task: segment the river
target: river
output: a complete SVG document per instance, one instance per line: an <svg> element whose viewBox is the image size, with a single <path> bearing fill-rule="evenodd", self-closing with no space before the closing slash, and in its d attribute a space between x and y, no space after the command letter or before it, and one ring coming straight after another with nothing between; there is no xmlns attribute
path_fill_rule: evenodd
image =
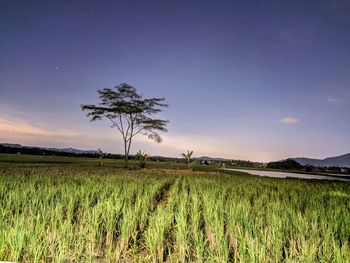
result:
<svg viewBox="0 0 350 263"><path fill-rule="evenodd" d="M267 171L256 170L242 169L237 169L225 168L225 170L237 171L242 172L248 173L254 175L266 177L281 178L288 178L288 177L292 178L307 179L326 180L330 180L345 181L350 182L350 179L346 178L340 178L341 176L336 177L328 175L317 175L311 174L293 173L287 172Z"/></svg>

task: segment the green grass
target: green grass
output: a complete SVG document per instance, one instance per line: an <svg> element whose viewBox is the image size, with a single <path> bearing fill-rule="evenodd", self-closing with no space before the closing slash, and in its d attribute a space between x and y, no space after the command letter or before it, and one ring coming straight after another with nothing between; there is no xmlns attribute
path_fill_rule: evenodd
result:
<svg viewBox="0 0 350 263"><path fill-rule="evenodd" d="M59 156L50 156L26 155L4 154L0 153L0 168L13 167L26 167L30 168L37 167L47 167L51 168L54 167L58 168L69 167L82 167L82 168L99 166L100 162L98 158L71 157ZM146 163L146 168L163 169L167 169L180 170L187 169L187 165L184 161L183 163L171 162L164 162L150 161ZM113 168L123 168L125 164L123 159L118 159L116 160L112 159L103 159L103 166ZM216 171L219 166L215 164L207 165L203 165L197 164L193 166L193 170L198 171ZM130 160L129 162L130 168L137 168L139 163L138 161Z"/></svg>
<svg viewBox="0 0 350 263"><path fill-rule="evenodd" d="M128 171L116 168L120 165L111 163L101 167L97 166L98 160L71 159L57 156L58 162L35 165L36 158L25 156L27 162L6 162L0 169L0 260L24 262L219 262L350 262L350 184L337 182L305 181L293 179L279 179L255 177L233 172L228 174L146 170Z"/></svg>

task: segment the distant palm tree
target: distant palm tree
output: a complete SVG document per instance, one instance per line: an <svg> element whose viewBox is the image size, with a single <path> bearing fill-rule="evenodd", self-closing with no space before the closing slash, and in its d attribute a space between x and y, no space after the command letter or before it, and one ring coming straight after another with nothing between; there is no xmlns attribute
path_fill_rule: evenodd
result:
<svg viewBox="0 0 350 263"><path fill-rule="evenodd" d="M193 151L187 151L187 155L186 153L182 153L182 155L186 160L188 167L189 171L191 168L191 158L193 154Z"/></svg>
<svg viewBox="0 0 350 263"><path fill-rule="evenodd" d="M104 152L100 149L98 149L99 157L99 165L102 166L103 166L103 162Z"/></svg>

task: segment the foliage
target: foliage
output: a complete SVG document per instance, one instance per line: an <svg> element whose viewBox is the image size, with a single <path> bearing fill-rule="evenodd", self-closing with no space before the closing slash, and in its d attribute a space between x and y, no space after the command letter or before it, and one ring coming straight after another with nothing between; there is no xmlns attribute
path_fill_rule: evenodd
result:
<svg viewBox="0 0 350 263"><path fill-rule="evenodd" d="M192 158L191 160L193 153L193 151L189 151L188 149L187 153L183 153L181 154L185 159L187 163L189 171L191 168L191 164Z"/></svg>
<svg viewBox="0 0 350 263"><path fill-rule="evenodd" d="M135 156L135 160L138 160L139 162L139 168L145 168L146 164L147 159L148 161L148 156L144 151L143 153L140 149L136 154Z"/></svg>
<svg viewBox="0 0 350 263"><path fill-rule="evenodd" d="M9 168L0 170L0 260L23 262L207 262L346 262L350 257L349 237L350 233L350 185L342 183L265 178L251 176L241 173L221 174L167 173L143 170L135 171L116 170L108 167L90 167L68 166L64 168Z"/></svg>
<svg viewBox="0 0 350 263"><path fill-rule="evenodd" d="M269 162L266 167L266 168L273 169L281 169L286 170L293 169L297 169L301 170L303 166L301 165L293 159L289 159L285 160L276 162Z"/></svg>
<svg viewBox="0 0 350 263"><path fill-rule="evenodd" d="M102 166L103 166L103 162L104 152L100 149L98 149L99 157L99 165Z"/></svg>
<svg viewBox="0 0 350 263"><path fill-rule="evenodd" d="M140 133L157 142L161 142L161 138L158 133L159 131L166 132L166 128L167 120L156 118L152 118L153 115L160 113L162 107L167 107L168 105L163 103L164 98L148 98L144 99L142 95L138 94L135 88L125 83L124 83L117 86L113 89L106 88L98 91L100 102L96 105L93 104L81 105L82 110L88 112L87 115L93 121L104 119L108 119L112 123L112 127L116 129L122 136L124 145L125 163L128 166L129 153L134 136Z"/></svg>
<svg viewBox="0 0 350 263"><path fill-rule="evenodd" d="M258 168L265 168L264 163L257 162L253 162L248 160L232 160L228 163L232 166L237 167L241 167Z"/></svg>

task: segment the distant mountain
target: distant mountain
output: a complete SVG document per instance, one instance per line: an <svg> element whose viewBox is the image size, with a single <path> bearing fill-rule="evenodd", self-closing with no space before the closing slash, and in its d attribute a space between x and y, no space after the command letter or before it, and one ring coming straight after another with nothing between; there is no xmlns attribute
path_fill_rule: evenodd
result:
<svg viewBox="0 0 350 263"><path fill-rule="evenodd" d="M22 148L23 146L19 144L4 143L0 143L0 145L7 147L18 148Z"/></svg>
<svg viewBox="0 0 350 263"><path fill-rule="evenodd" d="M319 159L303 158L305 157L299 158L292 158L296 161L302 165L311 165L317 167L330 167L334 166L339 167L350 167L350 153L346 153L348 154L340 155L342 156L331 157L323 159Z"/></svg>
<svg viewBox="0 0 350 263"><path fill-rule="evenodd" d="M25 146L18 144L4 143L0 143L0 147L1 146L7 147L14 148L35 149L48 151L57 152L67 153L76 154L96 154L99 152L96 150L82 150L71 148L62 148L64 149L56 148L41 147L31 146Z"/></svg>

